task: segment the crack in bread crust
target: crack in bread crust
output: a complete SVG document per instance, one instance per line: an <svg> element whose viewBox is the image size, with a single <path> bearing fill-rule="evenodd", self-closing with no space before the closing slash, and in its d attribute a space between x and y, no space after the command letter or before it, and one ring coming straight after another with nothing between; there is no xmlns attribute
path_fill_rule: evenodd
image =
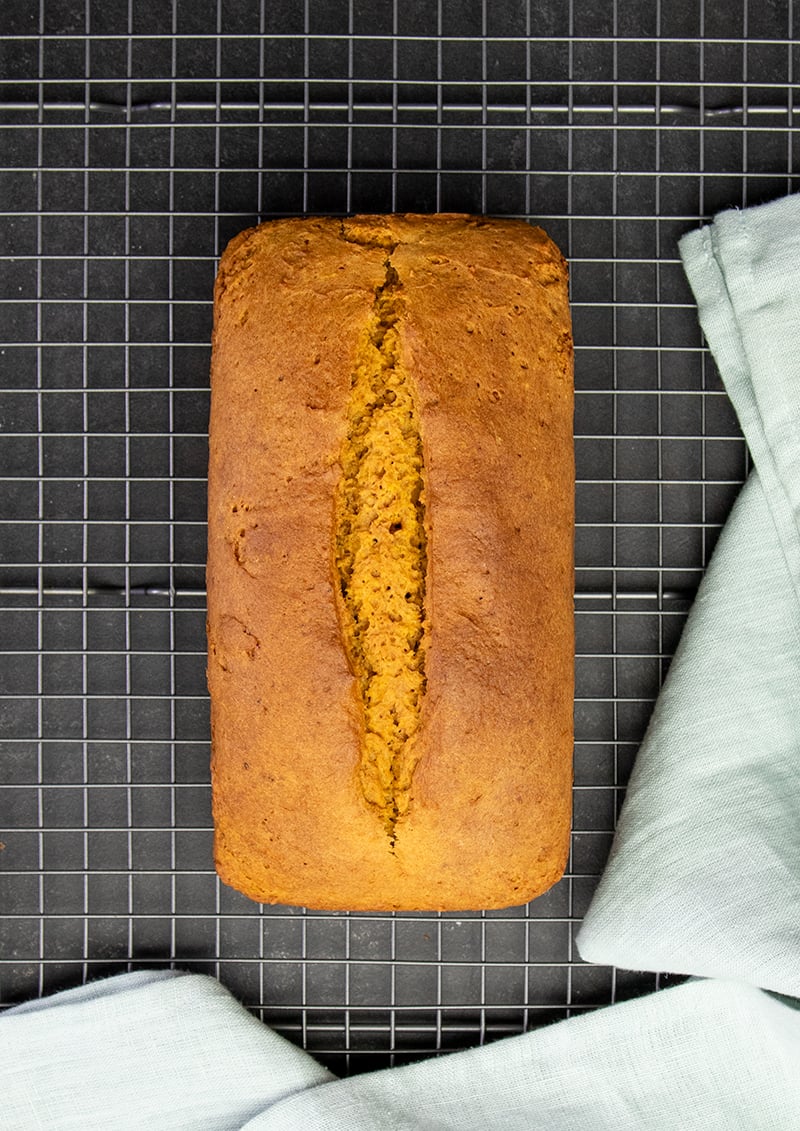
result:
<svg viewBox="0 0 800 1131"><path fill-rule="evenodd" d="M398 326L402 305L401 284L389 257L384 284L378 288L369 321L358 347L347 408L347 432L340 455L342 474L336 494L334 547L340 621L346 653L356 680L364 727L360 754L359 781L363 798L377 810L393 843L398 820L406 810L416 758L414 750L425 689L427 538L425 524L425 486L419 419L412 383L400 356Z"/></svg>

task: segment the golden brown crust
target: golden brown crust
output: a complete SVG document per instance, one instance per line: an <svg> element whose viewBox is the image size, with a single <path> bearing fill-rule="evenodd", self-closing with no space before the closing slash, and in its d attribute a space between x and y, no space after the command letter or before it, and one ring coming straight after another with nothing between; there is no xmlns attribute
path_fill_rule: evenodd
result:
<svg viewBox="0 0 800 1131"><path fill-rule="evenodd" d="M565 263L546 234L521 222L461 216L378 216L270 222L235 237L222 258L216 288L210 441L208 599L216 862L222 879L255 899L329 909L479 909L521 904L556 882L566 862L570 813L573 671L573 532L572 359ZM357 785L362 718L337 616L332 560L333 514L350 384L358 341L386 274L387 256L397 274L403 302L398 331L403 361L414 378L426 481L428 651L424 699L408 811L397 821L394 846Z"/></svg>

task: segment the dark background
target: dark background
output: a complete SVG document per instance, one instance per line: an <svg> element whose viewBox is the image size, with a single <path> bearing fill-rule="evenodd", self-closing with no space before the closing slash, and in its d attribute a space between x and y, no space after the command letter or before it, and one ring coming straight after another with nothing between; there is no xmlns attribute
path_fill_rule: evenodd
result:
<svg viewBox="0 0 800 1131"><path fill-rule="evenodd" d="M339 1071L358 1071L495 1038L654 989L665 978L581 964L572 941L606 858L624 784L698 580L747 468L745 447L703 342L676 250L677 238L722 207L767 201L792 189L797 147L792 78L800 61L786 2L691 3L441 0L437 3L89 0L4 1L0 15L0 289L0 735L3 739L0 874L0 1006L132 967L172 964L216 975L260 1016ZM483 914L327 914L258 906L219 884L212 869L204 625L205 482L211 292L217 257L230 236L260 219L294 214L405 210L477 211L524 217L545 225L570 260L576 354L577 554L577 678L574 835L568 875L531 906Z"/></svg>

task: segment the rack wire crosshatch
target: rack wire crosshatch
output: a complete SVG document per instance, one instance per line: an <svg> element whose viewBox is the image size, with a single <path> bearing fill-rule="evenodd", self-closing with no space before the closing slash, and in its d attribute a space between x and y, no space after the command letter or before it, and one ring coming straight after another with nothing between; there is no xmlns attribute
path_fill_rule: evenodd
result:
<svg viewBox="0 0 800 1131"><path fill-rule="evenodd" d="M798 119L793 86L798 57L791 3L550 0L439 0L438 4L277 0L84 0L6 0L0 13L1 295L0 314L0 736L3 740L0 875L0 1006L132 967L170 965L213 973L263 1019L340 1072L364 1070L494 1039L659 987L665 978L583 964L573 939L606 858L631 763L715 537L747 472L747 451L702 340L676 251L677 238L724 206L754 204L793 188ZM204 624L205 489L210 304L216 260L227 239L260 219L296 213L481 211L523 217L546 226L570 260L576 357L577 557L577 669L574 833L567 876L528 907L481 914L333 914L253 904L218 883L212 865Z"/></svg>

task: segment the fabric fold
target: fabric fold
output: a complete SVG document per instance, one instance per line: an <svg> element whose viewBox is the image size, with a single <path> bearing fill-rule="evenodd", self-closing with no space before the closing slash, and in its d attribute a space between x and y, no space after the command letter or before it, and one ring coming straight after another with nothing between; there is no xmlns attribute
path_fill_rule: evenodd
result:
<svg viewBox="0 0 800 1131"><path fill-rule="evenodd" d="M800 194L746 210L733 210L719 214L711 225L685 235L679 244L684 268L697 301L700 322L736 412L760 476L798 597L800 593L800 314Z"/></svg>
<svg viewBox="0 0 800 1131"><path fill-rule="evenodd" d="M219 983L205 976L166 971L146 971L122 975L31 1002L0 1014L0 1040L5 1053L0 1058L0 1127L22 1131L48 1129L90 1131L95 1128L130 1128L233 1131L293 1092L335 1079L329 1071L245 1011Z"/></svg>
<svg viewBox="0 0 800 1131"><path fill-rule="evenodd" d="M722 214L711 226L686 236L680 244L686 272L698 301L700 320L737 413L756 465L725 526L694 605L636 761L608 864L576 941L582 957L591 962L737 979L790 995L800 995L800 474L800 195L757 208Z"/></svg>
<svg viewBox="0 0 800 1131"><path fill-rule="evenodd" d="M247 1125L247 1131L532 1131L717 1131L783 1129L800 1120L800 1080L796 1069L800 1055L800 1015L762 992L744 986L714 981L697 981L577 1017L525 1035L436 1060L353 1078L289 1097Z"/></svg>
<svg viewBox="0 0 800 1131"><path fill-rule="evenodd" d="M176 1131L233 1131L479 1131L671 1131L678 1126L689 1131L771 1131L800 1121L800 1012L751 986L700 980L589 1013L517 1037L405 1067L337 1080L313 1059L258 1022L213 979L200 975L145 972L114 978L47 998L0 1016L0 1125L19 1131L172 1129Z"/></svg>

